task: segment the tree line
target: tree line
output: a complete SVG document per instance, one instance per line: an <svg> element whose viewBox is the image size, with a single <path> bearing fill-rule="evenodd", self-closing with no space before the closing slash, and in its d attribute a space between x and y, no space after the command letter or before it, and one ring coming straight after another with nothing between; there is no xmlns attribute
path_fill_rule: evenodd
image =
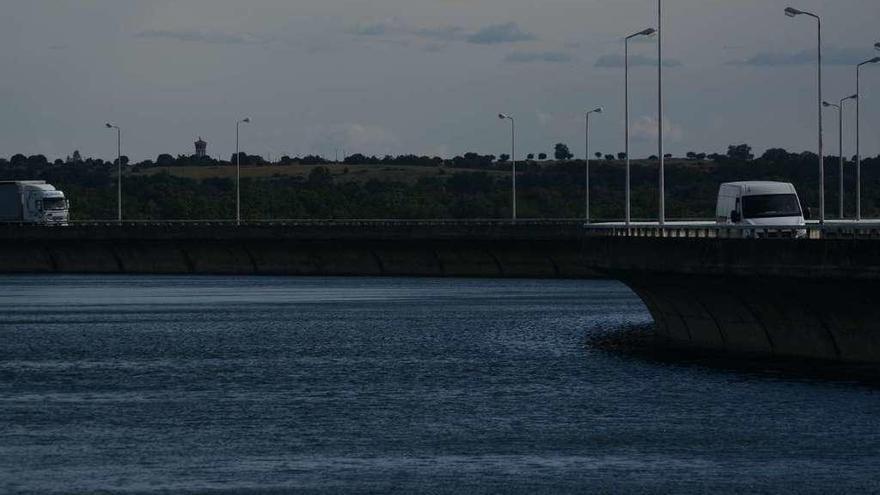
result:
<svg viewBox="0 0 880 495"><path fill-rule="evenodd" d="M378 158L353 155L340 164L315 160L308 176L278 176L242 180L243 217L255 219L336 218L506 218L510 216L510 180L508 164L500 157L468 153L449 159L408 155ZM811 152L793 153L773 148L757 158L747 145L731 146L727 153L677 159L667 164L667 217L672 218L712 218L719 183L742 180L775 180L795 183L805 206L818 206L817 156ZM134 173L142 164L130 164L123 158L126 218L149 220L194 219L226 219L234 217L234 180L222 178L191 179L178 177L167 171L148 174ZM46 180L65 192L71 201L71 213L74 220L115 218L116 167L113 162L81 157L51 161L39 156L16 155L8 159L0 159L0 180ZM570 159L541 162L523 162L518 179L518 213L523 218L578 218L584 216L584 161ZM617 219L623 217L624 175L619 155L613 160L598 160L591 163L592 207L594 218ZM658 166L649 159L636 161L632 164L633 214L635 218L657 218ZM437 173L407 182L391 180L343 180L350 165L394 165L435 168ZM863 159L863 212L866 217L880 216L880 157ZM838 172L838 159L827 157L826 180L829 217L836 216ZM847 216L853 217L855 182L853 161L847 161L845 181ZM244 166L269 166L250 155ZM193 165L207 159L191 157L174 163Z"/></svg>

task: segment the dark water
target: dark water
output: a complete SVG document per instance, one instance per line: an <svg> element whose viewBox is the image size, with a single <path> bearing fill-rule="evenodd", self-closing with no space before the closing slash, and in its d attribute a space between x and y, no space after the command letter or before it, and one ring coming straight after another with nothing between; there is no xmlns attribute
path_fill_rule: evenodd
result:
<svg viewBox="0 0 880 495"><path fill-rule="evenodd" d="M856 384L767 375L647 359L598 349L587 342L595 336L650 323L650 316L632 292L615 282L361 279L106 277L0 277L0 492L288 492L565 493L870 492L880 490L880 395L877 388Z"/></svg>

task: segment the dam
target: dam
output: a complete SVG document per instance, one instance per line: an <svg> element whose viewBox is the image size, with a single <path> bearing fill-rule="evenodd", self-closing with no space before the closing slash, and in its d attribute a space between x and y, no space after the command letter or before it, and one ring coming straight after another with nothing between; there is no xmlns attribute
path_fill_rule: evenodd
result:
<svg viewBox="0 0 880 495"><path fill-rule="evenodd" d="M725 236L708 229L654 229L622 234L612 229L590 228L577 221L313 221L241 225L201 223L183 224L91 224L58 228L7 226L0 228L0 273L157 274L231 274L236 275L614 278L626 284L643 300L654 318L657 335L690 346L754 354L855 362L880 362L880 308L874 300L880 291L880 244L873 237L878 232L868 229L857 236L843 228L823 230L822 238L757 240Z"/></svg>

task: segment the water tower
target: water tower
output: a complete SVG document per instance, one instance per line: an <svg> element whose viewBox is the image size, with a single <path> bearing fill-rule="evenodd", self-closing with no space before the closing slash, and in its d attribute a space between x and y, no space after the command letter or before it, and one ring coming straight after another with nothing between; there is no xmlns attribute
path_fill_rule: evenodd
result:
<svg viewBox="0 0 880 495"><path fill-rule="evenodd" d="M200 136L195 143L195 153L196 157L201 158L208 156L206 150L207 148L207 144Z"/></svg>

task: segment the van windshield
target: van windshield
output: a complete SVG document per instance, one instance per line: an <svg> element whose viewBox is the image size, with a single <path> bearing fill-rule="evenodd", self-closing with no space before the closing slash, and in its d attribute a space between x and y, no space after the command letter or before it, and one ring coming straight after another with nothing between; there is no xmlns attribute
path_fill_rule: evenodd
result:
<svg viewBox="0 0 880 495"><path fill-rule="evenodd" d="M803 215L796 195L792 194L780 194L778 195L765 195L747 196L743 197L742 202L743 217L747 219L753 219L783 217L799 217Z"/></svg>
<svg viewBox="0 0 880 495"><path fill-rule="evenodd" d="M66 203L66 199L62 198L44 198L42 201L44 210L62 210L67 207Z"/></svg>

